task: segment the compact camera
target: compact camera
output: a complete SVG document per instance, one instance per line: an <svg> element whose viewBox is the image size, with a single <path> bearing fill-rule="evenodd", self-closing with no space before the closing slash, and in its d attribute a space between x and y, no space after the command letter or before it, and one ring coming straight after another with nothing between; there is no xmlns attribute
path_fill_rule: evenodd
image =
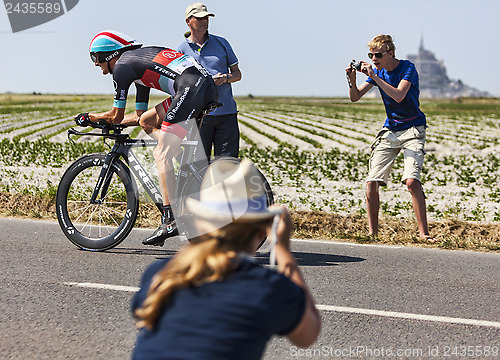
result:
<svg viewBox="0 0 500 360"><path fill-rule="evenodd" d="M361 62L357 62L356 60L352 60L350 64L350 66L353 70L354 69L358 71L361 71L361 64L362 66Z"/></svg>

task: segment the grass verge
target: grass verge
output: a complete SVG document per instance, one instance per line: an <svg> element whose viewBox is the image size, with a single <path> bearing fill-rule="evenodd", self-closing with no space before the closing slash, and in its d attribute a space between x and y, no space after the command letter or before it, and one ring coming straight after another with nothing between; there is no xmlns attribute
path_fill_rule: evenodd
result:
<svg viewBox="0 0 500 360"><path fill-rule="evenodd" d="M429 224L431 234L440 241L435 244L430 244L418 238L417 224L413 221L405 220L389 217L381 218L380 233L376 237L366 235L367 223L366 216L358 215L348 215L344 216L333 213L296 211L291 213L294 224L294 237L334 240L340 240L358 243L371 243L437 247L445 249L455 249L500 252L500 224L484 224L447 219ZM55 198L49 195L43 196L28 194L14 194L0 191L0 216L40 219L56 219L55 208ZM136 227L155 227L159 220L157 211L152 204L141 204Z"/></svg>

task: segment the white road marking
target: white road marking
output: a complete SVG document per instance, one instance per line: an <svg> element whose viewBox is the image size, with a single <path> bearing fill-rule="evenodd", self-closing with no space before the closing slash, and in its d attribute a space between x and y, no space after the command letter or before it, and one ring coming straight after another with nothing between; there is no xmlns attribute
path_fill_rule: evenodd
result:
<svg viewBox="0 0 500 360"><path fill-rule="evenodd" d="M140 289L137 287L126 286L118 285L104 284L92 283L88 283L68 282L64 282L63 285L82 287L86 288L101 289L102 289L127 292L136 292Z"/></svg>
<svg viewBox="0 0 500 360"><path fill-rule="evenodd" d="M470 319L459 318L440 316L406 313L389 311L384 311L367 309L344 307L328 305L316 305L319 310L328 311L351 313L397 318L425 321L440 322L456 324L470 325L500 328L500 322Z"/></svg>
<svg viewBox="0 0 500 360"><path fill-rule="evenodd" d="M304 239L298 239L292 238L294 239L289 239L294 242L316 243L328 245L334 244L333 245L355 246L368 247L377 247L382 248L397 249L406 248L405 246L401 245L376 244L368 244L358 243L343 241L326 240Z"/></svg>
<svg viewBox="0 0 500 360"><path fill-rule="evenodd" d="M336 306L330 305L325 305L317 304L316 306L319 310L326 311L349 313L386 317L423 321L440 322L453 324L472 325L476 326L500 328L500 322L482 320L458 318L441 316L417 314L367 309ZM136 292L140 289L137 287L107 284L91 283L64 282L63 285L97 289L101 289L128 292Z"/></svg>

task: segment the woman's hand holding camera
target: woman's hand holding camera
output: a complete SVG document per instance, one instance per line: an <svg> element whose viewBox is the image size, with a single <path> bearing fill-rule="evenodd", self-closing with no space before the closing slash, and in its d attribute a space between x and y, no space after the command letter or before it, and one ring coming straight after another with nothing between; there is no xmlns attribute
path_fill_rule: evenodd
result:
<svg viewBox="0 0 500 360"><path fill-rule="evenodd" d="M293 344L304 348L313 344L319 334L321 327L321 320L319 312L316 307L314 300L299 268L297 263L290 251L290 238L293 227L293 223L290 214L285 206L274 205L269 208L281 209L281 214L277 228L276 261L280 272L287 277L298 286L304 290L306 299L306 306L300 322L292 332L287 335Z"/></svg>
<svg viewBox="0 0 500 360"><path fill-rule="evenodd" d="M272 238L273 227L276 226L276 234L277 241L276 245L281 247L288 251L290 250L290 239L293 227L293 223L290 215L287 208L283 205L274 204L268 208L275 210L277 209L281 211L281 215L275 215L280 217L277 226L273 223L271 227L268 228L267 233L267 237Z"/></svg>
<svg viewBox="0 0 500 360"><path fill-rule="evenodd" d="M281 246L288 251L290 250L290 240L293 224L290 214L285 206L272 206L278 208L282 210L282 215L281 213L276 233L277 237L277 245Z"/></svg>

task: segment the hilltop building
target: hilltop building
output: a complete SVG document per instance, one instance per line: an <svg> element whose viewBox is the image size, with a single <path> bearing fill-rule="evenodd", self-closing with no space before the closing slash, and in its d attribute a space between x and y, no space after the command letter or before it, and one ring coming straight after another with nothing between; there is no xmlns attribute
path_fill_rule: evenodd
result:
<svg viewBox="0 0 500 360"><path fill-rule="evenodd" d="M489 93L481 91L466 85L460 80L452 80L447 76L445 67L442 61L438 61L433 53L425 49L423 43L423 37L419 47L418 55L408 55L407 59L414 63L419 74L420 86L420 96L426 98L445 98L468 97L491 97Z"/></svg>

